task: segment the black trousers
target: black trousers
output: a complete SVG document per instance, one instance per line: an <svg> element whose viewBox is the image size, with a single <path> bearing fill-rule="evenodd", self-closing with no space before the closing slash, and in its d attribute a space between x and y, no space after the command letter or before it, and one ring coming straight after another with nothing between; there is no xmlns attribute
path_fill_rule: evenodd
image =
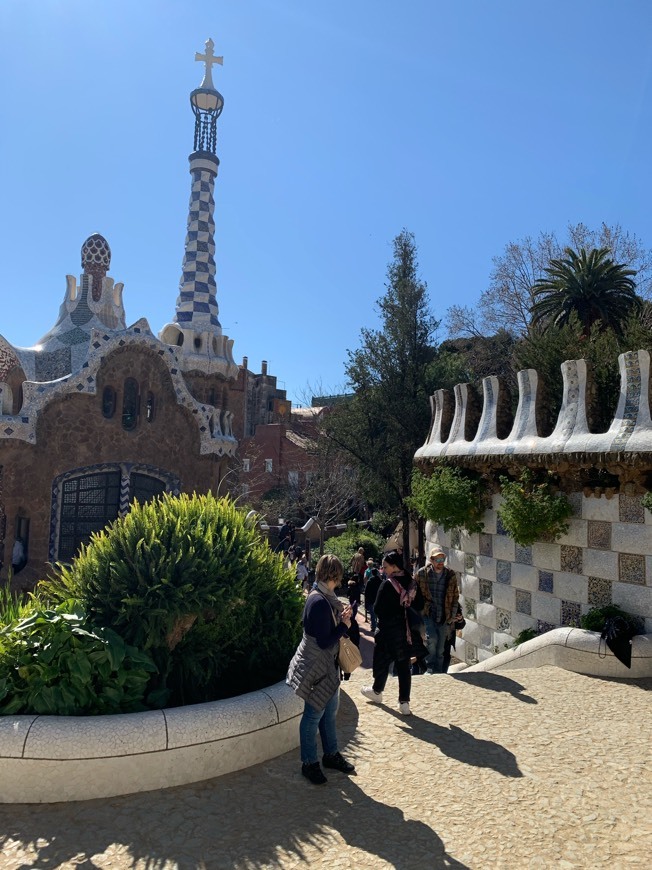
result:
<svg viewBox="0 0 652 870"><path fill-rule="evenodd" d="M383 692L388 678L390 665L394 660L394 669L398 678L399 688L399 703L409 702L411 689L411 664L409 658L397 659L395 650L391 648L381 641L377 641L374 647L373 662L373 690L377 693Z"/></svg>

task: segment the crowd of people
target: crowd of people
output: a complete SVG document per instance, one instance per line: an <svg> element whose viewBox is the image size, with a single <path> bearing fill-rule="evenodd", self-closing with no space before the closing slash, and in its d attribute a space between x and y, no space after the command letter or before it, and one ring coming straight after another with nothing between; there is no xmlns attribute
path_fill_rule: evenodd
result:
<svg viewBox="0 0 652 870"><path fill-rule="evenodd" d="M446 566L446 553L436 546L431 549L427 564L417 570L413 563L406 564L399 549L383 553L380 567L371 558L366 559L362 546L351 558L347 578L342 562L334 555L322 556L317 564L314 582L300 581L307 596L303 616L303 636L290 665L286 681L305 702L300 727L302 773L313 784L322 784L327 781L321 766L352 774L354 766L344 759L338 749L335 721L339 700L340 681L350 676L341 672L338 660L340 638L346 636L359 647L361 634L356 614L364 601L364 620L369 623L374 642L372 670L373 682L361 688L362 695L371 703L381 704L390 673L398 678L398 709L401 715L411 715L411 691L413 674L445 674L449 667L457 633L465 625L459 601L459 587L456 573ZM323 753L320 766L317 749L317 731L320 735Z"/></svg>

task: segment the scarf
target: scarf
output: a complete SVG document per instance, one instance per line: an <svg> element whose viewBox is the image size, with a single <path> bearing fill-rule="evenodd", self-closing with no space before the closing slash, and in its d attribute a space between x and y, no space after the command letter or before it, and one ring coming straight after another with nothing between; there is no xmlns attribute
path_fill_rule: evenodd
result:
<svg viewBox="0 0 652 870"><path fill-rule="evenodd" d="M395 579L395 575L388 576L389 581L395 590L399 595L400 601L400 605L406 609L410 607L416 595L416 583L408 578L407 575L401 575L407 578L409 583L407 588L405 587Z"/></svg>
<svg viewBox="0 0 652 870"><path fill-rule="evenodd" d="M320 582L316 582L314 588L324 596L328 601L335 614L337 615L339 622L340 615L344 608L343 604L331 589L330 589L324 584Z"/></svg>

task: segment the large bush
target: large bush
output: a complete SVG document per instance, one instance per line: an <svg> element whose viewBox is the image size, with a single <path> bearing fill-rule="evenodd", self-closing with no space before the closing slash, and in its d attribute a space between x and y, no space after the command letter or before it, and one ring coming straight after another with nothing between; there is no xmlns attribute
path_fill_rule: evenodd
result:
<svg viewBox="0 0 652 870"><path fill-rule="evenodd" d="M83 611L68 612L64 606L50 610L36 604L30 616L6 624L0 631L0 714L19 714L84 715L130 712L147 709L145 697L149 679L156 669L150 657L125 643L123 639L109 628L97 628L90 625Z"/></svg>
<svg viewBox="0 0 652 870"><path fill-rule="evenodd" d="M300 633L301 596L295 585L294 575L283 567L282 558L272 553L253 522L228 498L217 499L211 495L165 495L144 505L135 503L128 514L100 533L94 534L70 566L58 565L54 576L46 584L45 593L55 601L78 600L96 625L111 627L128 643L151 654L158 670L149 687L149 703L172 705L210 700L250 691L283 677Z"/></svg>

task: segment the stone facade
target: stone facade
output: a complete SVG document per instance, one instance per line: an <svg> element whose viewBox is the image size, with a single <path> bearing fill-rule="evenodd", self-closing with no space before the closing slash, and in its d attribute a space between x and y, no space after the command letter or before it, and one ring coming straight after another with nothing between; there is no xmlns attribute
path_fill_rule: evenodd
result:
<svg viewBox="0 0 652 870"><path fill-rule="evenodd" d="M145 319L126 326L122 285L108 275L112 253L107 240L96 232L82 244L82 276L66 275L66 291L54 327L31 348L16 347L0 334L0 581L9 575L16 541L22 543L28 562L15 565L15 585L28 588L47 572L46 562L69 560L90 534L126 512L134 497L142 501L164 491L217 492L235 460L239 438L254 434L258 424L276 422L289 412L290 406L264 362L260 376L233 362L232 341L223 333L218 317L215 275L214 184L220 162L215 153L215 124L224 101L207 76L202 86L191 93L194 114L204 115L210 134L207 139L195 125L195 149L190 156L191 192L181 278L174 319L155 337ZM216 58L208 48L204 57L208 70Z"/></svg>

